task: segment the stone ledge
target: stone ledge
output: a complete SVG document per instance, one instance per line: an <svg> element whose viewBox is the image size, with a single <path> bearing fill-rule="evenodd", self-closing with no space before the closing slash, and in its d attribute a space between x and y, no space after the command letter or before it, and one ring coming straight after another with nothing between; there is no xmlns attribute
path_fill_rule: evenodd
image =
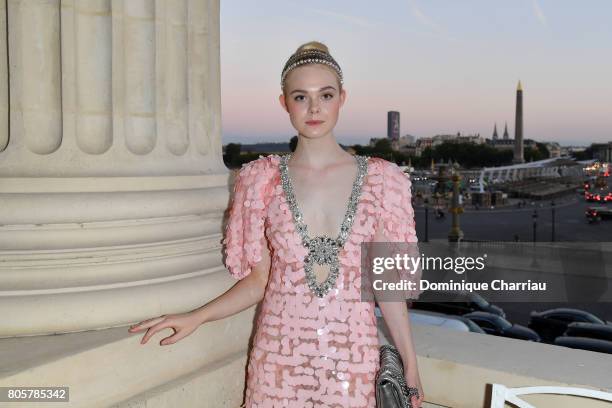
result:
<svg viewBox="0 0 612 408"><path fill-rule="evenodd" d="M126 327L49 336L0 339L0 386L34 385L39 386L70 386L71 407L109 407L124 408L178 406L201 406L202 397L215 402L216 406L235 406L236 401L242 401L246 362L246 347L253 323L254 308L231 318L209 323L177 344L160 348L159 341L172 333L168 330L159 333L145 346L138 344L142 334L129 334ZM435 327L413 326L413 334L427 403L424 407L486 407L490 399L490 383L501 383L510 387L542 385L574 386L611 392L609 369L612 365L611 355L478 334L457 332ZM546 395L524 398L539 408L580 406L586 408L606 407L605 403L583 398ZM383 342L388 333L383 324L381 335Z"/></svg>
<svg viewBox="0 0 612 408"><path fill-rule="evenodd" d="M455 408L488 407L490 402L491 383L500 383L510 387L545 385L572 386L612 392L612 383L610 379L611 355L513 339L467 332L458 332L438 327L413 325L413 335L421 378L427 402ZM608 407L605 402L584 398L550 395L534 395L523 399L540 408L559 407ZM379 319L379 326L382 340L390 338L388 330Z"/></svg>
<svg viewBox="0 0 612 408"><path fill-rule="evenodd" d="M243 393L238 391L244 389L245 377L245 371L247 360L245 353L240 352L225 359L210 365L203 369L185 376L156 388L145 392L126 401L112 406L112 408L157 408L180 407L226 407L231 408L238 407L243 401Z"/></svg>
<svg viewBox="0 0 612 408"><path fill-rule="evenodd" d="M70 407L106 407L132 399L136 395L143 395L150 390L170 384L178 379L198 372L202 375L209 375L221 384L226 378L216 376L226 372L218 367L220 361L225 361L233 367L241 367L238 356L242 354L246 357L246 349L253 322L254 308L227 319L208 323L186 338L171 346L159 346L159 341L172 334L170 328L158 333L144 346L139 343L144 333L132 334L127 332L127 327L120 327L103 330L55 335L0 339L0 386L70 386ZM244 382L244 364L239 371ZM235 395L227 395L228 401L235 399Z"/></svg>

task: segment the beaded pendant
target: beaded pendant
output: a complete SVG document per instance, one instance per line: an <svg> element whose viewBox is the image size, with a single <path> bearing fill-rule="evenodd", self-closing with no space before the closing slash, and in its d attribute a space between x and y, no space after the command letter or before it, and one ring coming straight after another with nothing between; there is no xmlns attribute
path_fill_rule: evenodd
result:
<svg viewBox="0 0 612 408"><path fill-rule="evenodd" d="M309 288L317 297L322 298L334 287L338 276L340 267L338 255L349 235L354 219L362 188L364 178L367 173L368 160L367 156L354 155L358 165L358 173L354 182L344 218L342 222L338 236L334 239L325 235L309 238L308 233L308 227L304 222L302 214L296 201L288 169L288 163L291 153L281 157L279 167L282 187L298 233L305 248L309 251L304 260L305 275ZM316 264L323 265L330 265L330 271L324 282L318 283L312 267Z"/></svg>

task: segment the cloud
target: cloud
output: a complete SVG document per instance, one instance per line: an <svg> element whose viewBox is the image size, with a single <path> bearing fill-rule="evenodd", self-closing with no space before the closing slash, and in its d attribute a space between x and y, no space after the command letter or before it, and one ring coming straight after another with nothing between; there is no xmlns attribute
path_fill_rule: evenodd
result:
<svg viewBox="0 0 612 408"><path fill-rule="evenodd" d="M308 9L312 12L323 15L335 18L351 24L357 25L366 28L372 28L376 27L376 25L362 18L350 15L335 12L326 10L316 9Z"/></svg>
<svg viewBox="0 0 612 408"><path fill-rule="evenodd" d="M544 15L543 11L538 2L538 0L533 0L532 5L533 3L533 7L534 15L543 26L547 26L548 25L547 21L547 17Z"/></svg>
<svg viewBox="0 0 612 408"><path fill-rule="evenodd" d="M411 2L412 12L415 17L425 25L435 30L436 31L440 31L441 27L430 18L422 12L415 2Z"/></svg>
<svg viewBox="0 0 612 408"><path fill-rule="evenodd" d="M425 26L429 28L433 33L446 40L454 42L458 41L456 37L451 36L447 33L446 29L437 23L431 18L424 13L419 7L415 0L407 0L411 8L412 15L418 20Z"/></svg>

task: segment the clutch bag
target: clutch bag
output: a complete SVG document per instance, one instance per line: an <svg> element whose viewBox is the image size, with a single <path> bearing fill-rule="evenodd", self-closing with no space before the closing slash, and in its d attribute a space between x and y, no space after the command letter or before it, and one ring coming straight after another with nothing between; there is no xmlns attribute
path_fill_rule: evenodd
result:
<svg viewBox="0 0 612 408"><path fill-rule="evenodd" d="M410 400L413 395L418 395L418 389L413 387L408 387L405 380L401 356L396 348L388 344L380 346L380 368L376 375L375 384L376 408L413 408Z"/></svg>

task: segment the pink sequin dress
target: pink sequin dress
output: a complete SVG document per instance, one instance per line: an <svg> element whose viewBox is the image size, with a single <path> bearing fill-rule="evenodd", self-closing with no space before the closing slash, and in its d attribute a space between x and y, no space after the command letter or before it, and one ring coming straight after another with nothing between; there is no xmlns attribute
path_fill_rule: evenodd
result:
<svg viewBox="0 0 612 408"><path fill-rule="evenodd" d="M256 325L256 330L247 370L246 407L343 407L375 407L374 379L379 366L379 346L374 303L360 300L360 243L372 240L376 229L381 228L386 240L396 242L417 242L411 201L411 182L396 164L379 158L367 158L367 171L362 184L354 219L348 238L339 252L340 271L334 287L322 298L313 295L305 279L304 258L309 252L302 244L280 179L280 155L269 155L244 165L236 179L224 244L225 264L232 276L238 279L244 278L261 259L261 251L267 240L272 251L270 276Z"/></svg>

